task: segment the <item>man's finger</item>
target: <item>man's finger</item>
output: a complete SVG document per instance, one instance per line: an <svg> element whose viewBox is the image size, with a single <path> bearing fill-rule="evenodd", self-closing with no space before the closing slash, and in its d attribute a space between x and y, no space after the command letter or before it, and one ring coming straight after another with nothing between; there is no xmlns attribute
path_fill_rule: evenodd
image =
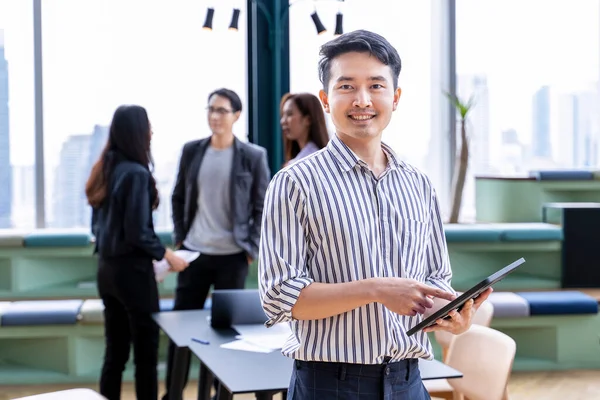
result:
<svg viewBox="0 0 600 400"><path fill-rule="evenodd" d="M432 296L438 298L444 299L450 301L454 300L456 297L453 293L445 291L441 289L424 285L423 286L423 294Z"/></svg>
<svg viewBox="0 0 600 400"><path fill-rule="evenodd" d="M470 299L464 304L461 310L461 312L466 311L464 312L469 312L473 306L474 302L474 300L472 299Z"/></svg>
<svg viewBox="0 0 600 400"><path fill-rule="evenodd" d="M475 300L476 305L478 306L486 300L490 295L493 291L493 289L492 288L488 288L478 296Z"/></svg>
<svg viewBox="0 0 600 400"><path fill-rule="evenodd" d="M425 296L419 304L427 308L431 308L434 306L434 302L431 297L427 296Z"/></svg>
<svg viewBox="0 0 600 400"><path fill-rule="evenodd" d="M416 314L421 314L425 313L426 310L427 309L420 304L417 304L413 309L414 312L416 312Z"/></svg>

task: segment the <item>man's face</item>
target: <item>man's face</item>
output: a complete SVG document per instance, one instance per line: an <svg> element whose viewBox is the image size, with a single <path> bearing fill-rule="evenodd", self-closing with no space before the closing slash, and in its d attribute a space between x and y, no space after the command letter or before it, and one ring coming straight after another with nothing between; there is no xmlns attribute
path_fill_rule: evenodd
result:
<svg viewBox="0 0 600 400"><path fill-rule="evenodd" d="M240 115L240 112L233 112L230 101L228 98L216 95L214 95L209 99L208 112L208 122L212 133L218 135L231 133L233 124L237 121Z"/></svg>
<svg viewBox="0 0 600 400"><path fill-rule="evenodd" d="M401 93L399 88L394 91L392 72L390 67L382 63L375 57L367 53L351 52L340 55L331 61L330 72L330 80L328 86L328 94L321 90L320 95L325 111L331 114L332 121L338 135L341 139L360 140L370 139L379 136L389 123L392 113L396 109Z"/></svg>

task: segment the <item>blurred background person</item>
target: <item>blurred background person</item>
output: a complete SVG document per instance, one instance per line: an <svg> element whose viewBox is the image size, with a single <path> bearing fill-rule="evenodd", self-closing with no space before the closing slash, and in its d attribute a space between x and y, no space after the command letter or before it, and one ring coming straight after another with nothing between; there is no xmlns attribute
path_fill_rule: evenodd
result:
<svg viewBox="0 0 600 400"><path fill-rule="evenodd" d="M158 391L157 366L159 339L159 329L152 318L152 313L159 312L159 294L152 261L166 259L174 271L183 271L187 266L187 262L178 257L161 243L154 230L152 212L160 204L155 180L150 170L152 163L150 145L152 133L146 110L138 105L120 106L115 112L111 124L107 143L98 161L94 165L85 187L88 202L93 207L92 230L96 238L95 252L98 256L98 291L104 305L105 341L105 354L100 380L100 393L109 400L120 400L122 375L130 353L130 343L133 342L136 396L138 400L156 400Z"/></svg>
<svg viewBox="0 0 600 400"><path fill-rule="evenodd" d="M174 310L192 310L203 309L211 289L244 289L251 262L257 258L265 192L271 177L266 150L260 146L238 140L232 131L242 112L242 101L237 93L227 88L220 88L208 94L207 121L212 134L208 137L188 142L184 145L181 153L176 181L172 194L172 213L174 232L174 242L178 248L201 253L199 257L190 263L190 267L178 274L175 295ZM170 340L167 359L166 390L162 400L181 399L182 393L170 393L176 345ZM189 374L189 358L183 371L185 387Z"/></svg>
<svg viewBox="0 0 600 400"><path fill-rule="evenodd" d="M299 93L295 94L287 93L282 98L280 104L281 121L280 121L283 135L284 155L284 166L290 165L299 160L325 147L329 140L329 137L325 120L324 112L319 98L309 93Z"/></svg>

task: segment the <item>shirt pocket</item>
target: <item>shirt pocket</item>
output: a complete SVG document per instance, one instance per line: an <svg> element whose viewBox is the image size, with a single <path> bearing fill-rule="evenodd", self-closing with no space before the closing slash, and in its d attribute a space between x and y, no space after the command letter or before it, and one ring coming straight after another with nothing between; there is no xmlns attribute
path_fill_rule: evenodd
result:
<svg viewBox="0 0 600 400"><path fill-rule="evenodd" d="M418 278L424 276L423 270L425 266L424 258L426 254L426 249L428 245L428 239L430 230L430 226L428 222L413 219L405 218L401 220L402 233L401 234L402 247L401 256L402 277L421 280L423 280Z"/></svg>

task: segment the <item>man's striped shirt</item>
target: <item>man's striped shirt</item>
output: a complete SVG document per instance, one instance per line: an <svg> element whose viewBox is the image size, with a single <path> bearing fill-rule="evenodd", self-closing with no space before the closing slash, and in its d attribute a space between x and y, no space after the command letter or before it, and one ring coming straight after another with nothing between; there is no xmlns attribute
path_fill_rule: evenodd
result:
<svg viewBox="0 0 600 400"><path fill-rule="evenodd" d="M412 317L397 315L378 303L371 303L342 314L320 320L294 320L291 311L302 289L314 282L329 283L347 282L375 277L396 277L411 278L451 292L451 271L438 201L430 181L424 174L398 159L389 146L381 144L388 160L387 168L379 178L336 136L320 151L278 172L270 183L265 200L261 234L259 264L259 283L261 299L268 318L267 325L290 321L293 334L282 349L283 354L299 360L375 364L381 363L386 356L396 360L411 358L432 358L431 346L425 333L419 332L408 338L406 331L418 323L423 316Z"/></svg>

